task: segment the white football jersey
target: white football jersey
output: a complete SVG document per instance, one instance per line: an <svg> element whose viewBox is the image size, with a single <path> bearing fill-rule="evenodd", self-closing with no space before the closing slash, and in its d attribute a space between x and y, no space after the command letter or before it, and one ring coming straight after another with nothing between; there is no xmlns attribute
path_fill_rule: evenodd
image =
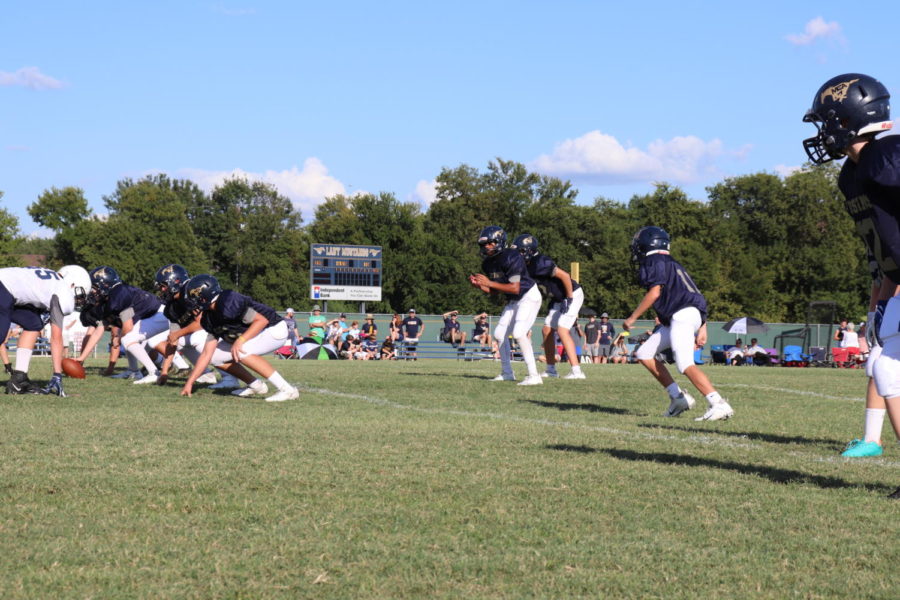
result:
<svg viewBox="0 0 900 600"><path fill-rule="evenodd" d="M52 297L56 294L61 310L65 316L74 312L74 292L56 271L50 269L33 267L17 268L0 268L0 282L15 299L15 305L29 305L49 312Z"/></svg>

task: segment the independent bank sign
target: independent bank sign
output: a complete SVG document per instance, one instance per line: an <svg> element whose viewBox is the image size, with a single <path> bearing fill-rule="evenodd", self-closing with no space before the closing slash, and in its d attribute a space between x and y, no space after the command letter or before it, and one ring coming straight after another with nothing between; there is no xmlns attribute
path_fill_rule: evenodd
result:
<svg viewBox="0 0 900 600"><path fill-rule="evenodd" d="M322 300L380 301L382 296L381 290L382 276L382 247L332 244L312 244L310 262L311 300Z"/></svg>

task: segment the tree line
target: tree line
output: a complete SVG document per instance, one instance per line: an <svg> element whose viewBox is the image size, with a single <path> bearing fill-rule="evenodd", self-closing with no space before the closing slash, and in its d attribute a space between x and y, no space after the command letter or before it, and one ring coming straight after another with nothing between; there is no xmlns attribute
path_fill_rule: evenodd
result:
<svg viewBox="0 0 900 600"><path fill-rule="evenodd" d="M123 179L103 201L107 214L93 215L81 188L47 189L27 210L34 222L55 232L50 240L22 240L15 217L0 208L0 260L6 265L19 264L21 254L47 254L50 267L73 263L87 266L112 265L127 282L151 290L157 267L176 261L193 273L211 273L224 284L278 308L310 304L309 263L310 243L377 245L383 247L382 302L367 302L368 311L387 313L415 307L419 312L441 313L455 308L464 313L497 312L502 300L489 298L467 285L466 274L481 270L476 237L484 225L501 225L511 239L525 232L536 235L541 249L567 271L571 262L578 262L587 306L615 317L627 317L644 292L635 284L635 267L630 262L630 240L639 227L652 224L665 228L672 237L672 255L684 264L708 299L711 320L725 320L747 314L771 322L804 322L809 301L835 301L840 314L859 319L866 311L868 279L864 249L843 206L835 165L805 168L786 177L763 173L732 177L708 188L706 201L689 199L681 189L661 182L649 194L633 196L627 204L599 197L591 205L576 204L577 190L567 181L534 173L519 163L496 159L484 171L465 165L443 169L437 178L437 199L426 209L388 193L331 196L318 206L307 224L289 200L270 185L234 177L206 193L192 182L155 174L140 180ZM355 304L330 301L333 310L355 310Z"/></svg>

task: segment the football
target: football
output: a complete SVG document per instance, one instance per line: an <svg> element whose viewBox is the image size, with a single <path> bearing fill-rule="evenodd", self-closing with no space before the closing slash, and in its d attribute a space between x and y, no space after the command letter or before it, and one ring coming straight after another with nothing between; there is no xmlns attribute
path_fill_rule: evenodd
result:
<svg viewBox="0 0 900 600"><path fill-rule="evenodd" d="M85 371L82 363L70 358L64 358L62 361L62 369L65 374L70 377L80 379L85 379Z"/></svg>

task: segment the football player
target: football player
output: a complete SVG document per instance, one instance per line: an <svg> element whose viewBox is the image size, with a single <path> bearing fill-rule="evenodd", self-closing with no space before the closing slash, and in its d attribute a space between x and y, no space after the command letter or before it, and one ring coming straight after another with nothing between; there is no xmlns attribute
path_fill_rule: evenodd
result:
<svg viewBox="0 0 900 600"><path fill-rule="evenodd" d="M483 273L469 275L468 280L472 286L486 293L503 293L508 298L494 331L494 336L499 345L502 371L494 381L516 381L511 365L512 352L508 332L512 326L512 336L518 344L529 373L519 385L539 385L544 382L538 373L529 334L541 305L541 295L534 281L530 276L523 257L517 250L507 247L506 233L499 226L487 226L480 232L478 242L483 259L482 266Z"/></svg>
<svg viewBox="0 0 900 600"><path fill-rule="evenodd" d="M567 272L558 267L552 258L538 252L538 240L532 234L523 234L516 238L511 247L519 251L525 260L529 274L550 298L550 306L542 328L543 344L547 365L542 377L559 378L556 368L556 351L554 333L558 334L571 367L571 372L563 377L567 379L586 379L581 369L575 343L570 332L571 327L575 324L584 301L583 288Z"/></svg>
<svg viewBox="0 0 900 600"><path fill-rule="evenodd" d="M637 350L635 356L668 392L671 403L662 416L676 417L694 406L695 400L675 383L664 363L655 358L660 351L671 347L677 367L707 399L708 409L697 421L729 419L735 413L727 401L715 390L705 373L694 362L694 348L705 345L707 335L706 326L707 302L682 265L670 256L670 238L667 232L657 226L642 227L634 236L631 245L632 261L638 265L638 281L647 291L640 303L622 325L625 330L630 331L638 319L653 306L661 324Z"/></svg>
<svg viewBox="0 0 900 600"><path fill-rule="evenodd" d="M871 349L866 371L875 379L868 387L864 438L862 442L853 441L844 454L851 456L872 456L882 454L880 436L886 411L896 434L900 436L900 306L896 296L897 285L900 281L900 170L900 136L875 137L881 132L891 130L890 95L884 84L866 74L849 73L831 78L819 88L803 120L816 125L817 135L803 141L804 148L812 163L821 164L846 157L837 183L845 199L845 206L854 220L874 266L867 331ZM891 496L900 498L900 488Z"/></svg>
<svg viewBox="0 0 900 600"><path fill-rule="evenodd" d="M62 336L63 319L84 302L90 287L90 279L86 270L78 265L67 265L58 271L42 268L0 268L0 332L8 332L11 322L23 327L17 343L15 366L6 387L7 394L50 393L65 396L62 385L62 360L64 350ZM35 344L44 324L42 316L48 313L51 328L50 343L53 372L50 382L42 391L29 380L27 374Z"/></svg>
<svg viewBox="0 0 900 600"><path fill-rule="evenodd" d="M168 329L168 322L162 312L162 306L158 298L142 289L123 283L116 270L108 266L100 266L91 271L92 292L97 298L99 311L104 321L117 317L121 323L121 342L127 353L135 358L148 372L144 377L135 379L134 384L151 384L157 382L159 373L156 364L150 357L145 346L148 339ZM99 340L99 336L94 335L86 342L81 356L85 358Z"/></svg>
<svg viewBox="0 0 900 600"><path fill-rule="evenodd" d="M191 327L197 318L184 301L181 293L183 285L189 278L189 272L180 264L170 264L158 269L155 278L155 286L157 295L164 304L163 314L169 320L169 329L151 338L147 343L164 357L158 382L161 386L167 381L169 368L180 350L192 365L196 363L205 345L206 333L200 330L199 326ZM210 389L232 389L240 387L240 380L226 371L222 382L216 383L215 374L208 369L198 377L196 383L211 383ZM238 364L233 368L241 374L246 382L252 382L255 378Z"/></svg>
<svg viewBox="0 0 900 600"><path fill-rule="evenodd" d="M270 381L279 391L265 399L269 402L277 402L299 398L299 391L282 377L262 355L270 353L282 347L288 338L287 325L274 309L232 290L223 290L215 277L208 275L200 275L192 278L184 284L182 291L186 303L199 318L197 325L208 333L203 350L180 394L190 396L194 384L209 364L228 370L234 365L241 364ZM269 387L261 380L255 380L247 387L231 393L242 397L267 393Z"/></svg>

